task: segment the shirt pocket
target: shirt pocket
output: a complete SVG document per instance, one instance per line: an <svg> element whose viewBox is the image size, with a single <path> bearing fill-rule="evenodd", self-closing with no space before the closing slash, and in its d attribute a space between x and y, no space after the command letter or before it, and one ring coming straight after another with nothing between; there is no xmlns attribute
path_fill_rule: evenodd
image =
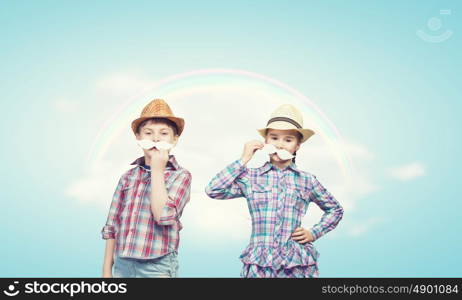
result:
<svg viewBox="0 0 462 300"><path fill-rule="evenodd" d="M128 184L122 189L123 196L121 200L123 210L125 218L129 212L130 207L139 207L139 203L140 201L142 206L147 204L143 202L149 201L149 197L150 189L146 187L149 183L149 180L143 179L138 182L135 181Z"/></svg>
<svg viewBox="0 0 462 300"><path fill-rule="evenodd" d="M298 189L294 187L288 187L286 191L286 197L285 201L286 205L289 209L294 209L299 212L303 213L305 212L308 205L308 202L306 196L306 192L302 190Z"/></svg>
<svg viewBox="0 0 462 300"><path fill-rule="evenodd" d="M252 190L253 200L256 206L259 207L263 207L268 206L272 199L272 187L266 184L263 184L256 183L252 184Z"/></svg>

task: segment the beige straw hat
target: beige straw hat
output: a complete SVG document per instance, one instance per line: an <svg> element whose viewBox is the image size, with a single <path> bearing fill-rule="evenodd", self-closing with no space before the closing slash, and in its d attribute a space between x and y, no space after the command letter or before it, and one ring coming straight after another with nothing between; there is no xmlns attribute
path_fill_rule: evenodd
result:
<svg viewBox="0 0 462 300"><path fill-rule="evenodd" d="M293 106L289 104L284 104L277 108L272 114L268 122L266 127L258 130L261 136L266 137L267 129L292 130L297 130L302 136L301 143L305 142L310 137L316 133L312 130L303 128L303 119L302 115L298 109Z"/></svg>
<svg viewBox="0 0 462 300"><path fill-rule="evenodd" d="M164 118L170 120L176 124L178 129L178 136L180 136L184 128L184 119L180 118L174 116L172 111L167 103L162 99L154 99L148 104L144 107L139 118L133 121L131 126L134 133L136 134L136 130L140 123L147 119L154 118Z"/></svg>

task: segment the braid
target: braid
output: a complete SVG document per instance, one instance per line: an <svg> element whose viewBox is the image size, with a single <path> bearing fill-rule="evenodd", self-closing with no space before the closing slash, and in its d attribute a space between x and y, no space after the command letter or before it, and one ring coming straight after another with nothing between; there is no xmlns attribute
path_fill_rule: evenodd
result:
<svg viewBox="0 0 462 300"><path fill-rule="evenodd" d="M301 133L299 132L297 132L298 142L300 144L303 137ZM296 151L293 153L294 157L292 158L292 162L295 163L296 159Z"/></svg>

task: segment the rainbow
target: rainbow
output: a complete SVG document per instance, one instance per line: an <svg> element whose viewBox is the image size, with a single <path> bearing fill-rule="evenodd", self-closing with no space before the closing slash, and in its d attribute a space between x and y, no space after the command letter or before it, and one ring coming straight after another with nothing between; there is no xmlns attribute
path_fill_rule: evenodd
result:
<svg viewBox="0 0 462 300"><path fill-rule="evenodd" d="M140 108L153 98L160 98L171 99L191 95L198 92L212 90L225 91L237 87L248 87L268 90L275 96L287 100L302 111L305 116L310 120L310 125L314 125L313 129L323 140L328 146L345 178L349 179L353 169L352 161L348 154L340 145L344 145L342 137L335 126L314 102L297 90L282 82L264 75L243 70L225 69L202 69L183 73L170 76L158 81L130 98L124 103L117 107L113 115L105 121L99 129L87 156L87 164L92 166L102 159L109 149L113 141L125 130L130 130L130 125L133 118L139 115Z"/></svg>

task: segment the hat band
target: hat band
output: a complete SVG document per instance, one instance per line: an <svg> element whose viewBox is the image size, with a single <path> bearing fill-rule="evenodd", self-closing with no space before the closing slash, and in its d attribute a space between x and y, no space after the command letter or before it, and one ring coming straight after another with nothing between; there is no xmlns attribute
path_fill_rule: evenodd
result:
<svg viewBox="0 0 462 300"><path fill-rule="evenodd" d="M278 121L282 121L287 122L295 126L300 129L303 127L297 122L289 118L285 117L274 117L276 118L272 118L268 121L267 126L271 123L274 122Z"/></svg>

